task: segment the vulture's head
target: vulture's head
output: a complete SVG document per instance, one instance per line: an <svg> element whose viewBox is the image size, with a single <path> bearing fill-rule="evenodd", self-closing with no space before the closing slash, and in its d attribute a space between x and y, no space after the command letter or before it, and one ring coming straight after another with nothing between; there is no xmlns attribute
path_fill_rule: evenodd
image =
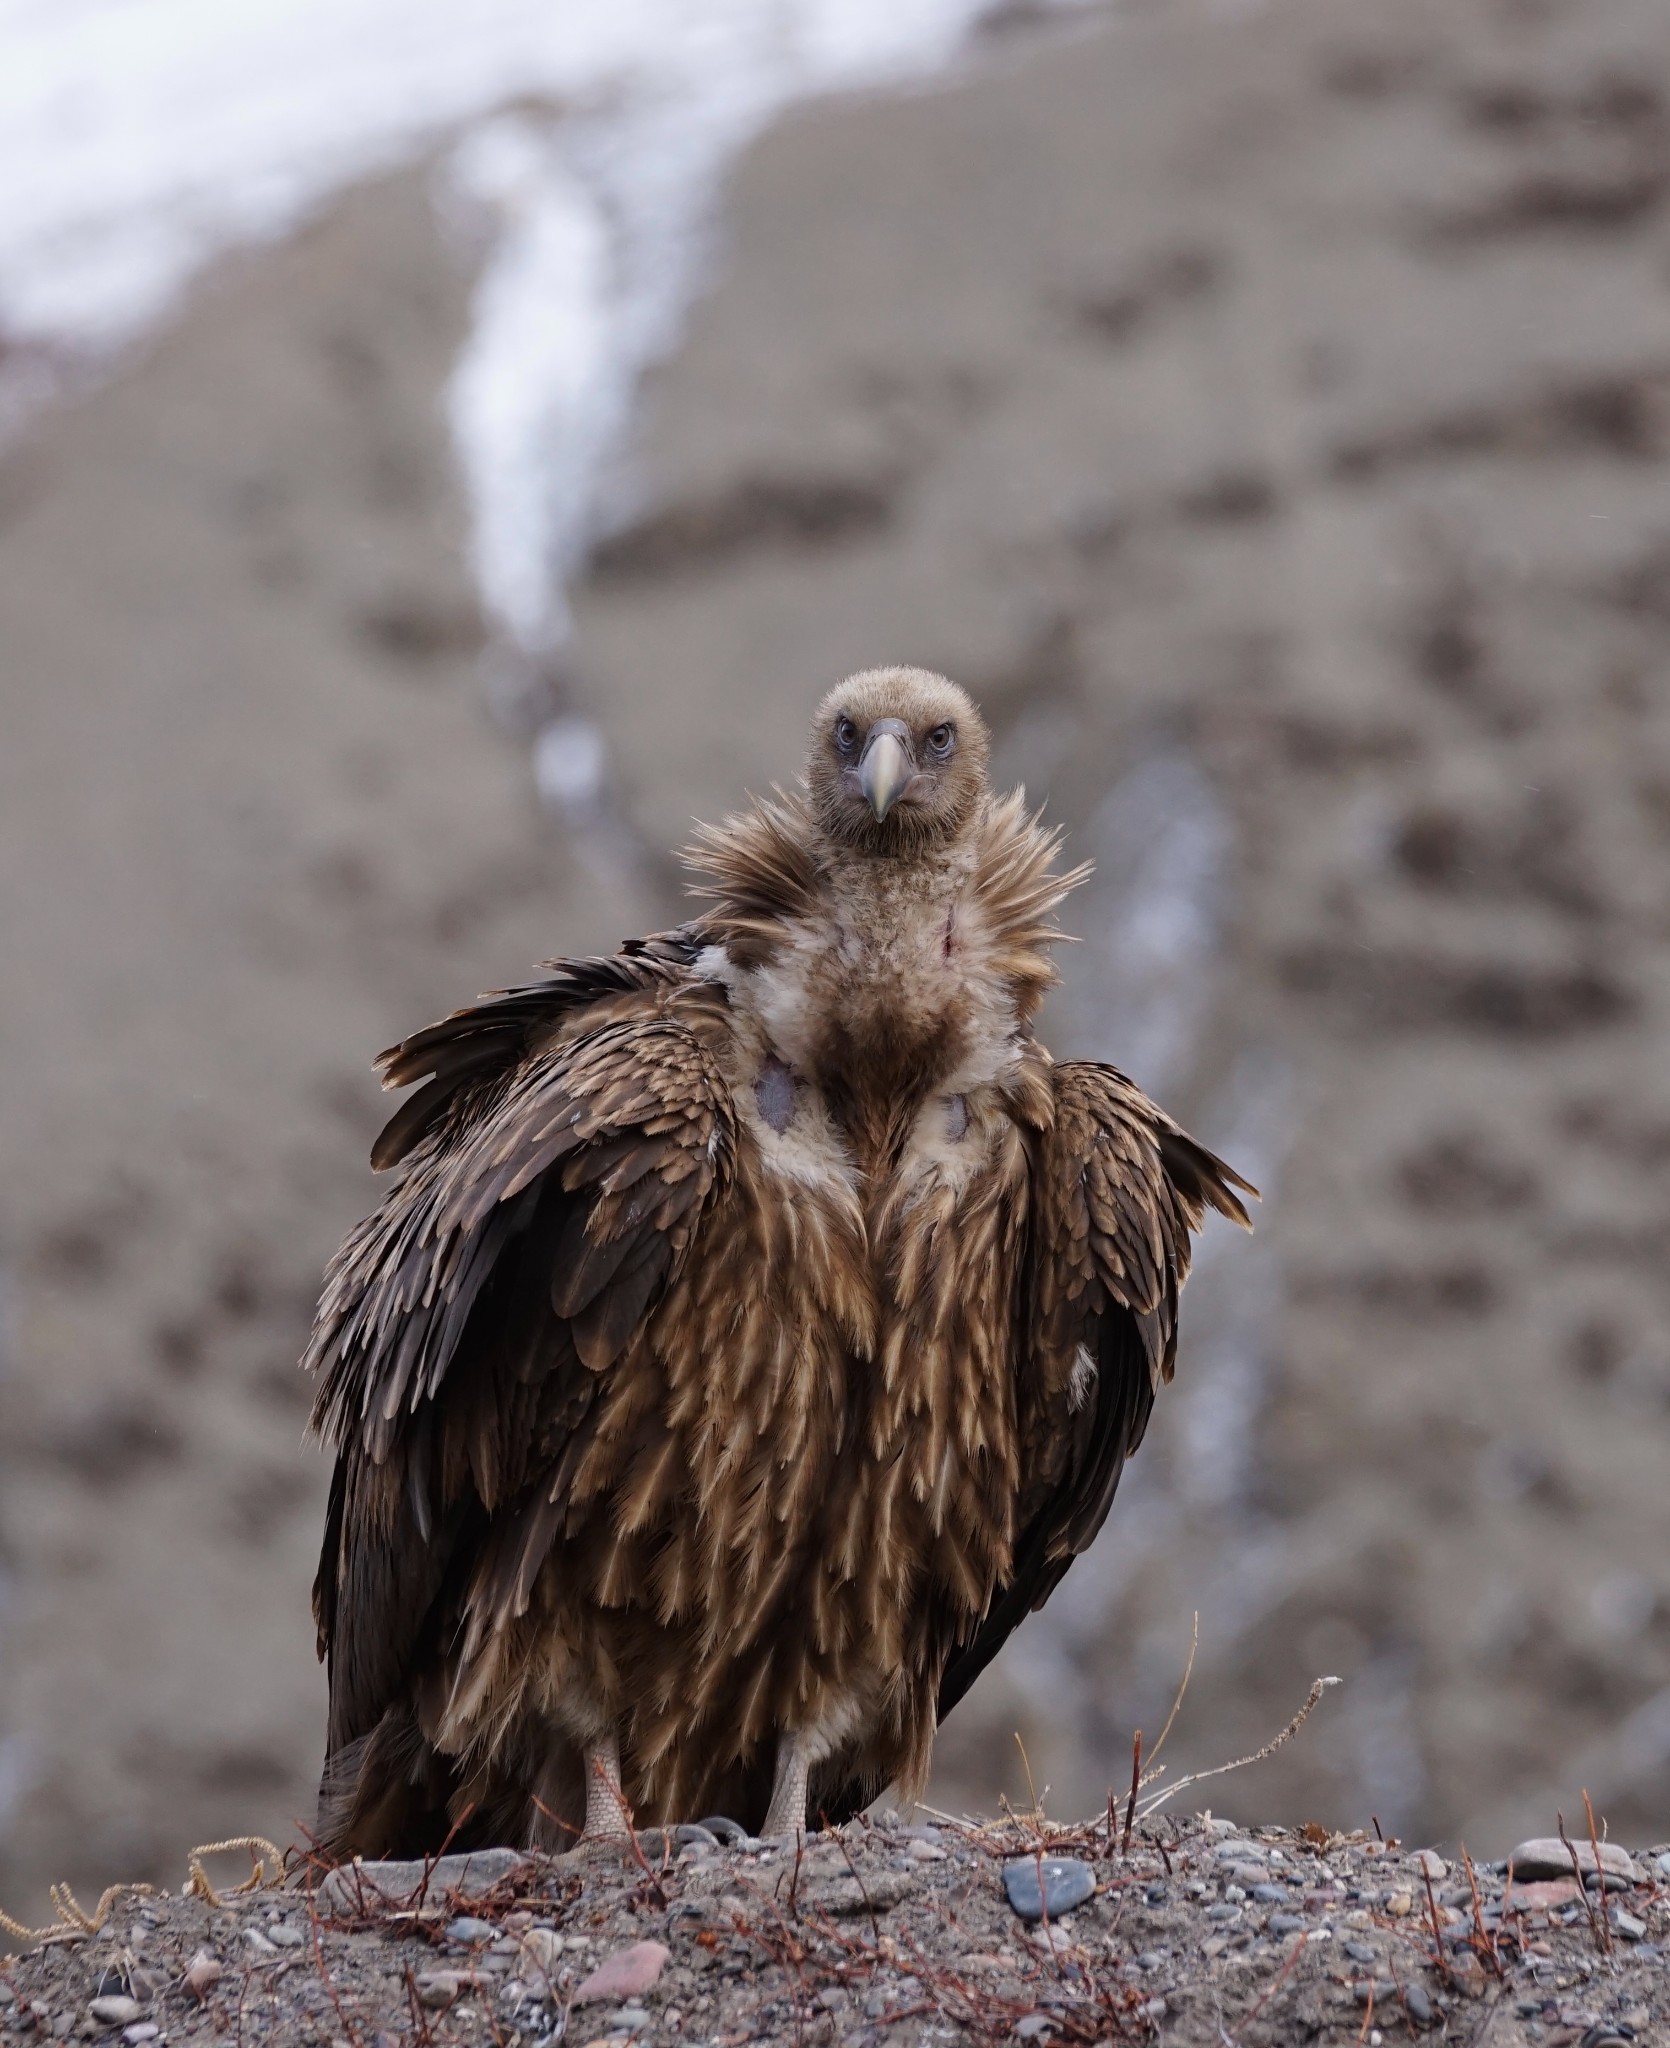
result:
<svg viewBox="0 0 1670 2048"><path fill-rule="evenodd" d="M953 842L979 813L988 796L989 732L966 692L942 676L912 667L891 667L857 673L827 695L814 718L806 774L813 810L823 830L840 843L873 854L908 854Z"/></svg>

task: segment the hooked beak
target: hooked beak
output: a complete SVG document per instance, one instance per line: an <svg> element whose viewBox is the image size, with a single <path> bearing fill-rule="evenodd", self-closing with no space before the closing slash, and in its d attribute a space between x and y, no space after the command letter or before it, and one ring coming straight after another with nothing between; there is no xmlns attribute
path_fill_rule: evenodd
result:
<svg viewBox="0 0 1670 2048"><path fill-rule="evenodd" d="M889 721L871 731L858 771L859 785L877 821L883 821L915 773L915 767L900 730L894 729L895 721Z"/></svg>

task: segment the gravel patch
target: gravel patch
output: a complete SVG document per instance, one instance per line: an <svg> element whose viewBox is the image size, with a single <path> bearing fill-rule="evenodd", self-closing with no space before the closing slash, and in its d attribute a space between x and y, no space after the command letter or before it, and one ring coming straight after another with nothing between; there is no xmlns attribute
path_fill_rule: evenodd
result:
<svg viewBox="0 0 1670 2048"><path fill-rule="evenodd" d="M0 1965L0 2040L322 2044L320 2048L490 2042L509 2048L599 2043L841 2042L888 2048L938 2041L1171 2042L1180 2048L1400 2041L1419 2034L1495 2047L1662 2040L1670 2026L1670 1893L1656 1849L1630 1860L1640 1878L1614 1899L1560 1891L1548 1905L1511 1903L1504 1866L1473 1867L1392 1843L1274 1827L1226 1840L1226 1824L1204 1817L1141 1828L1124 1855L1101 1828L948 1822L906 1830L865 1819L791 1849L646 1832L633 1847L553 1858L513 1854L452 1858L431 1867L366 1864L327 1875L299 1868L282 1883L237 1896L118 1893L97 1930L50 1941ZM1074 1898L1071 1910L1049 1915L1049 1897ZM1261 1897L1236 1880L1256 1867Z"/></svg>

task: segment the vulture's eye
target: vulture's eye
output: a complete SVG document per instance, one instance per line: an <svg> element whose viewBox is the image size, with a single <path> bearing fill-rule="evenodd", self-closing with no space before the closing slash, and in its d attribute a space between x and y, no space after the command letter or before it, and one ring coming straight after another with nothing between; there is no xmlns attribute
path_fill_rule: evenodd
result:
<svg viewBox="0 0 1670 2048"><path fill-rule="evenodd" d="M937 759L944 760L950 756L955 742L955 728L951 723L946 722L937 726L928 733L926 743L928 752Z"/></svg>
<svg viewBox="0 0 1670 2048"><path fill-rule="evenodd" d="M857 728L852 719L844 715L837 719L834 729L834 739L837 749L843 754L850 754L856 749L858 738Z"/></svg>

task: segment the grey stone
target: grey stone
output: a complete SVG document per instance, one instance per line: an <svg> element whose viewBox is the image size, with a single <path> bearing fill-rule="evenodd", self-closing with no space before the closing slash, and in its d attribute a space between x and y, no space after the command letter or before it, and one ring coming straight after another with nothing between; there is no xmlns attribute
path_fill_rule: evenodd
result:
<svg viewBox="0 0 1670 2048"><path fill-rule="evenodd" d="M1609 1915L1610 1921L1613 1928L1627 1940L1637 1942L1644 1940L1647 1932L1646 1923L1620 1907L1613 1907Z"/></svg>
<svg viewBox="0 0 1670 2048"><path fill-rule="evenodd" d="M1163 1884L1155 1884L1147 1888L1144 1895L1145 1903L1152 1907L1163 1905L1167 1898L1167 1887Z"/></svg>
<svg viewBox="0 0 1670 2048"><path fill-rule="evenodd" d="M1253 1863L1233 1863L1219 1873L1228 1881L1249 1888L1266 1881L1269 1873L1263 1864Z"/></svg>
<svg viewBox="0 0 1670 2048"><path fill-rule="evenodd" d="M302 1929L288 1923L277 1923L268 1927L266 1931L268 1939L273 1946L280 1949L301 1947L307 1938Z"/></svg>
<svg viewBox="0 0 1670 2048"><path fill-rule="evenodd" d="M328 1873L318 1889L320 1910L332 1913L350 1913L385 1906L408 1906L420 1893L439 1902L450 1895L462 1898L482 1896L531 1863L526 1853L505 1847L444 1856L427 1862L415 1860L368 1861L342 1865Z"/></svg>
<svg viewBox="0 0 1670 2048"><path fill-rule="evenodd" d="M649 2026L651 2017L645 2008L635 2005L623 2005L616 2011L610 2024L612 2028L625 2028L634 2032L640 2031Z"/></svg>
<svg viewBox="0 0 1670 2048"><path fill-rule="evenodd" d="M1048 2016L1040 2013L1031 2013L1016 2022L1012 2030L1016 2037L1025 2040L1037 2039L1043 2036L1053 2028L1055 2024Z"/></svg>
<svg viewBox="0 0 1670 2048"><path fill-rule="evenodd" d="M1274 1883L1263 1882L1250 1886L1250 1895L1255 1901L1268 1904L1285 1904L1288 1896L1285 1887Z"/></svg>
<svg viewBox="0 0 1670 2048"><path fill-rule="evenodd" d="M1268 1851L1263 1845L1247 1839L1233 1837L1214 1844L1214 1854L1220 1862L1255 1861L1261 1864L1268 1860Z"/></svg>
<svg viewBox="0 0 1670 2048"><path fill-rule="evenodd" d="M908 1872L868 1872L861 1882L853 1877L838 1878L832 1882L803 1886L800 1898L804 1907L837 1917L854 1917L872 1912L881 1913L897 1907L913 1894L916 1882ZM736 1905L726 1910L744 1914L751 1910L741 1896L736 1896Z"/></svg>
<svg viewBox="0 0 1670 2048"><path fill-rule="evenodd" d="M160 2027L153 2021L142 2021L131 2025L124 2029L122 2039L134 2048L140 2048L140 2045L155 2040L160 2032Z"/></svg>
<svg viewBox="0 0 1670 2048"><path fill-rule="evenodd" d="M1135 1959L1136 1966L1140 1971L1148 1972L1163 1967L1167 1954L1163 1951L1146 1951L1137 1955Z"/></svg>
<svg viewBox="0 0 1670 2048"><path fill-rule="evenodd" d="M1093 1869L1080 1859L1065 1857L1024 1857L1004 1863L1003 1882L1010 1906L1025 1921L1057 1918L1089 1899L1097 1889Z"/></svg>
<svg viewBox="0 0 1670 2048"><path fill-rule="evenodd" d="M1238 1919L1242 1910L1240 1906L1232 1903L1219 1903L1206 1908L1203 1918L1210 1922L1221 1923Z"/></svg>
<svg viewBox="0 0 1670 2048"><path fill-rule="evenodd" d="M1433 2017L1433 2006L1427 1993L1419 1984L1409 1983L1404 1990L1404 2003L1410 2017L1418 2026L1429 2026Z"/></svg>
<svg viewBox="0 0 1670 2048"><path fill-rule="evenodd" d="M1422 1849L1414 1854L1412 1859L1418 1872L1436 1883L1448 1874L1448 1867L1445 1861L1434 1849Z"/></svg>
<svg viewBox="0 0 1670 2048"><path fill-rule="evenodd" d="M1666 1852L1656 1857L1655 1868L1660 1876L1670 1879L1670 1852Z"/></svg>
<svg viewBox="0 0 1670 2048"><path fill-rule="evenodd" d="M461 1916L448 1924L445 1930L448 1939L461 1944L472 1944L495 1940L499 1931L492 1922L470 1916Z"/></svg>
<svg viewBox="0 0 1670 2048"><path fill-rule="evenodd" d="M1640 1883L1643 1875L1625 1850L1615 1843L1603 1841L1598 1844L1598 1866L1595 1848L1588 1840L1573 1840L1569 1846L1557 1837L1528 1839L1515 1848L1510 1859L1516 1880L1533 1881L1571 1876L1575 1868L1582 1873L1600 1869L1612 1872Z"/></svg>
<svg viewBox="0 0 1670 2048"><path fill-rule="evenodd" d="M89 2014L94 2020L107 2027L125 2026L142 2019L142 2008L136 1999L123 1995L112 1994L93 1997L88 2008Z"/></svg>
<svg viewBox="0 0 1670 2048"><path fill-rule="evenodd" d="M444 2010L455 2002L470 1979L466 1973L449 1970L419 1972L412 1980L419 2002L427 2008L435 2010Z"/></svg>
<svg viewBox="0 0 1670 2048"><path fill-rule="evenodd" d="M1378 1952L1373 1948L1363 1943L1347 1939L1341 1945L1344 1954L1352 1960L1364 1964L1371 1964L1378 1960Z"/></svg>
<svg viewBox="0 0 1670 2048"><path fill-rule="evenodd" d="M1277 1913L1271 1915L1268 1925L1269 1932L1276 1935L1287 1935L1303 1931L1305 1923L1302 1917L1288 1913Z"/></svg>
<svg viewBox="0 0 1670 2048"><path fill-rule="evenodd" d="M698 1823L686 1823L675 1826L671 1831L674 1842L681 1848L718 1853L724 1846L719 1836L707 1825ZM737 1831L740 1838L743 1832L739 1827Z"/></svg>
<svg viewBox="0 0 1670 2048"><path fill-rule="evenodd" d="M733 1848L745 1846L750 1840L746 1830L734 1820L726 1816L705 1816L695 1825L699 1827L723 1846ZM877 1824L885 1827L886 1819L883 1815Z"/></svg>

